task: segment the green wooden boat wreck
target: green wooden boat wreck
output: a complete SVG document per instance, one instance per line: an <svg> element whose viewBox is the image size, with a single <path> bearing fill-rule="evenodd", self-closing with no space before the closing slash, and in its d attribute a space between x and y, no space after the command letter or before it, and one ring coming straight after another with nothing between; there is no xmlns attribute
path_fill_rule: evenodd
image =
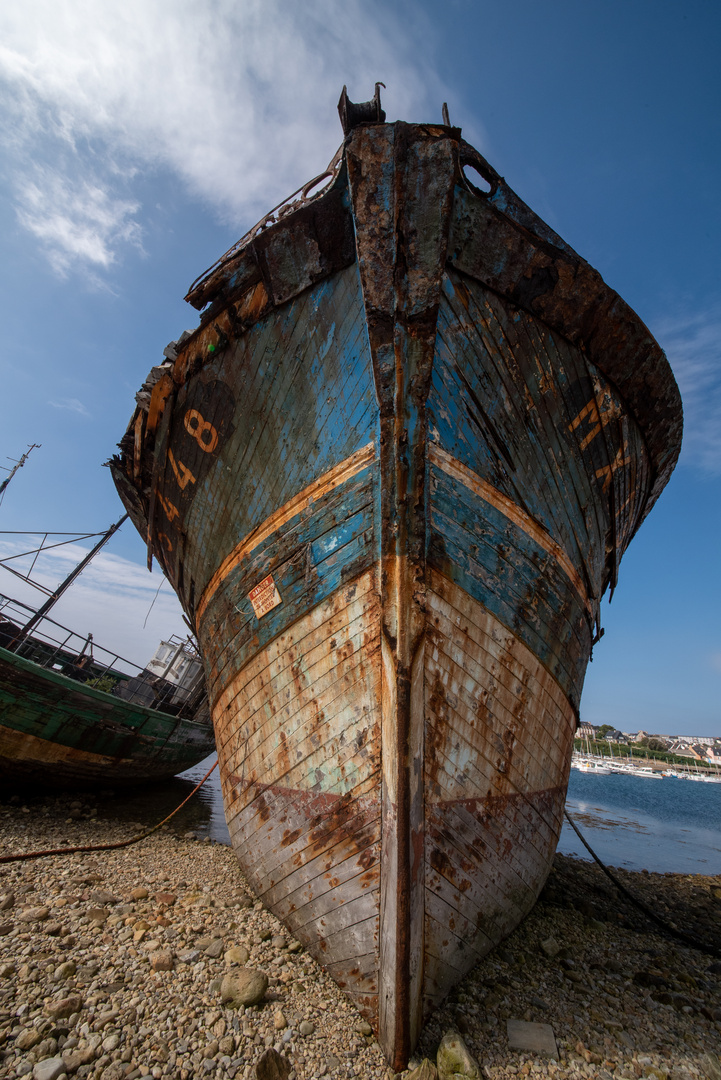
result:
<svg viewBox="0 0 721 1080"><path fill-rule="evenodd" d="M196 764L215 749L202 670L194 685L182 687L97 646L90 635L82 637L49 617L49 609L116 529L116 525L37 611L0 593L0 783L58 787L131 784L170 777Z"/></svg>

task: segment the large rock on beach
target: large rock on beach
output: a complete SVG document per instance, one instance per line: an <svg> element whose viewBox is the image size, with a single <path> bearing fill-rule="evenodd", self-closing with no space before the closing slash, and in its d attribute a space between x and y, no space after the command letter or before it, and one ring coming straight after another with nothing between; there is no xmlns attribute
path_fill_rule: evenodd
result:
<svg viewBox="0 0 721 1080"><path fill-rule="evenodd" d="M244 966L248 962L250 954L244 946L233 946L225 952L224 961L229 965L235 965Z"/></svg>
<svg viewBox="0 0 721 1080"><path fill-rule="evenodd" d="M174 962L172 953L168 950L161 950L154 953L150 961L152 970L157 971L169 971L173 970Z"/></svg>
<svg viewBox="0 0 721 1080"><path fill-rule="evenodd" d="M65 1064L62 1057L48 1058L34 1065L33 1072L32 1071L33 1080L57 1080L61 1075L65 1074Z"/></svg>
<svg viewBox="0 0 721 1080"><path fill-rule="evenodd" d="M249 968L240 968L237 970L224 976L220 988L221 1000L233 1007L254 1005L261 1001L268 987L268 978L264 972Z"/></svg>
<svg viewBox="0 0 721 1080"><path fill-rule="evenodd" d="M478 1065L468 1049L460 1034L456 1031L449 1031L443 1037L438 1048L436 1062L439 1080L454 1080L454 1078L463 1078L463 1080L480 1080L480 1070Z"/></svg>

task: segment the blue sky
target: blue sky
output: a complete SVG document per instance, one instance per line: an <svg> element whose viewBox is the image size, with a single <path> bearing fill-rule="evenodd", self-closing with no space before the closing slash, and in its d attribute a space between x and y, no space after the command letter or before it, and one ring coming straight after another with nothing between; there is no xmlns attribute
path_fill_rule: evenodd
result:
<svg viewBox="0 0 721 1080"><path fill-rule="evenodd" d="M595 650L581 707L585 720L676 733L721 734L721 294L718 255L721 245L721 80L718 76L721 10L717 0L596 0L396 2L309 0L126 0L121 6L69 0L12 0L0 10L0 294L3 310L1 463L9 467L31 441L43 444L13 481L0 508L2 529L99 529L123 511L102 462L111 455L133 409L133 395L167 343L197 319L182 298L190 282L275 203L323 169L342 139L335 107L343 83L354 100L366 100L379 78L389 119L440 120L442 101L448 101L451 117L520 195L590 262L646 321L669 355L684 398L687 435L674 479L625 556L613 605L604 607L605 636ZM78 624L142 663L161 635L183 629L178 608L166 583L143 630L143 624L161 578L143 572L143 544L128 524L80 588L63 601L58 617ZM47 581L58 580L60 563L47 563Z"/></svg>

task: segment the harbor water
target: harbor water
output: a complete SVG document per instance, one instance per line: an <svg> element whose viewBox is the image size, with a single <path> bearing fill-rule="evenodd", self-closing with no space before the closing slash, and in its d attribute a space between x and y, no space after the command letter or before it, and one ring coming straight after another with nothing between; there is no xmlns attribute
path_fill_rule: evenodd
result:
<svg viewBox="0 0 721 1080"><path fill-rule="evenodd" d="M696 874L721 874L721 784L701 783L667 777L657 780L627 775L589 775L572 768L566 807L569 813L600 858L608 865L634 870ZM230 843L223 812L218 769L184 809L183 825L220 842ZM558 851L586 859L590 857L568 824L564 825ZM207 771L213 760L211 756L173 783L189 790Z"/></svg>
<svg viewBox="0 0 721 1080"><path fill-rule="evenodd" d="M595 775L571 769L566 809L600 859L608 865L634 870L696 874L721 874L721 785L666 777L661 780L621 774ZM586 859L591 858L571 828L565 822L557 850Z"/></svg>

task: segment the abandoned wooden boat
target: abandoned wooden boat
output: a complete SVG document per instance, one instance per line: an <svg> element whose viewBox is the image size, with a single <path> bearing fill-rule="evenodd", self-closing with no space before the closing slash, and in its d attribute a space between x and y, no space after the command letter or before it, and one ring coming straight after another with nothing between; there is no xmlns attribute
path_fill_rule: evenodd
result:
<svg viewBox="0 0 721 1080"><path fill-rule="evenodd" d="M203 673L192 643L178 640L161 668L154 657L145 670L100 647L89 634L84 638L49 617L48 611L117 526L115 526L38 610L0 594L0 779L5 785L54 787L115 786L168 778L193 766L214 750L214 739Z"/></svg>
<svg viewBox="0 0 721 1080"><path fill-rule="evenodd" d="M193 621L206 668L229 832L244 871L260 897L307 946L371 1022L393 1067L403 1068L425 1019L459 979L529 912L546 878L559 835L584 673L599 627L600 596L615 585L622 553L669 478L679 452L682 418L679 394L664 354L640 320L588 264L535 215L447 121L442 125L386 124L378 99L357 107L343 95L340 106L346 139L328 171L261 222L192 286L186 299L202 312L198 329L175 341L147 381L112 469L120 496Z"/></svg>

